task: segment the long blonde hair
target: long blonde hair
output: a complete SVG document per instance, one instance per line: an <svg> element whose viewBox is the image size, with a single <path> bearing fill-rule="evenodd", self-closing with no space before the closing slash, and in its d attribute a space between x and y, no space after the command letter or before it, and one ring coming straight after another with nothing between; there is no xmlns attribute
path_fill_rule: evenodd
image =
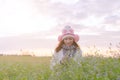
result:
<svg viewBox="0 0 120 80"><path fill-rule="evenodd" d="M61 43L60 41L58 45L55 49L55 51L58 52L62 49L62 45L64 44L64 40L61 41ZM80 49L79 45L74 41L73 40L73 44L71 45L73 45L77 48Z"/></svg>

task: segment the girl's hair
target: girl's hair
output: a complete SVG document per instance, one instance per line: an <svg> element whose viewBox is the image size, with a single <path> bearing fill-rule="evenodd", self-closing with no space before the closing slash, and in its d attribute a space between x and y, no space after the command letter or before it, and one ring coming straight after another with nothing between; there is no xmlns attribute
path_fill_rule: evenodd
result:
<svg viewBox="0 0 120 80"><path fill-rule="evenodd" d="M61 50L63 43L64 45L64 40L61 41L61 43L60 41L58 45L55 49L55 51L58 52ZM79 45L74 41L73 40L73 44L76 48L80 49Z"/></svg>

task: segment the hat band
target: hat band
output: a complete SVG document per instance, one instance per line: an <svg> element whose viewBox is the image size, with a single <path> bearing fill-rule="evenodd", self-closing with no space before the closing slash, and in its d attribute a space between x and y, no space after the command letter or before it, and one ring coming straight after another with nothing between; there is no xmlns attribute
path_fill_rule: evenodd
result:
<svg viewBox="0 0 120 80"><path fill-rule="evenodd" d="M70 37L74 38L74 35L70 34L66 34L68 35L64 35L62 38L62 40L66 38L66 37Z"/></svg>

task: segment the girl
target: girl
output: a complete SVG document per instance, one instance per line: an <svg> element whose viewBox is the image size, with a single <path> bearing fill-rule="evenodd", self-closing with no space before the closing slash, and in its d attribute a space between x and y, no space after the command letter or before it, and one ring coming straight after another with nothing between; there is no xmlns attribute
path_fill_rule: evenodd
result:
<svg viewBox="0 0 120 80"><path fill-rule="evenodd" d="M76 34L74 34L74 30L69 26L64 26L66 27L62 30L62 34L58 37L59 43L57 47L56 48L51 61L51 69L54 70L55 66L58 65L64 65L68 63L70 63L71 59L78 63L79 65L80 63L80 58L82 55L81 49L80 48L78 44L77 43L79 40L79 36Z"/></svg>

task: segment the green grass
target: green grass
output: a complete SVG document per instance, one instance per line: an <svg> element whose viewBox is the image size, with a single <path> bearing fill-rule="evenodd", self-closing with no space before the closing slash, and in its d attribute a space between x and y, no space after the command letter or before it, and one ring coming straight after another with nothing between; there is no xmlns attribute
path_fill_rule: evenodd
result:
<svg viewBox="0 0 120 80"><path fill-rule="evenodd" d="M81 65L77 65L76 63L71 63L69 66L69 67L63 69L63 66L58 66L58 69L54 71L51 71L49 67L50 63L50 57L40 57L22 56L0 56L0 80L48 80L52 75L51 80L120 80L120 59L110 58L96 57L90 56L81 58Z"/></svg>
<svg viewBox="0 0 120 80"><path fill-rule="evenodd" d="M0 80L47 80L50 74L49 64L50 58L48 57L44 58L46 57L39 57L23 56L0 56Z"/></svg>

